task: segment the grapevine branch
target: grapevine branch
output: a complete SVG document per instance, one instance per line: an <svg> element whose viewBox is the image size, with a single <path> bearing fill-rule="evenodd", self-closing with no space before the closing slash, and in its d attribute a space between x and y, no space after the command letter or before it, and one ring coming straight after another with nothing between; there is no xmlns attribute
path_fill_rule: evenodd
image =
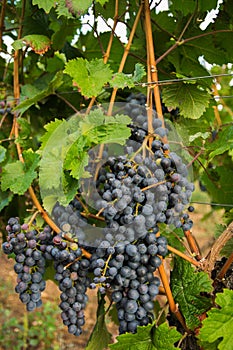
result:
<svg viewBox="0 0 233 350"><path fill-rule="evenodd" d="M230 267L233 261L233 251L230 256L227 260L226 262L222 268L217 276L218 281L219 280L222 280L224 277L226 273Z"/></svg>
<svg viewBox="0 0 233 350"><path fill-rule="evenodd" d="M184 259L185 260L189 262L195 266L198 267L200 267L200 263L195 260L194 259L190 257L169 245L167 245L168 250Z"/></svg>
<svg viewBox="0 0 233 350"><path fill-rule="evenodd" d="M223 30L218 30L206 33L205 33L195 36L185 39L180 40L178 39L176 43L171 46L166 52L159 57L156 61L157 64L161 61L169 54L175 49L179 46L186 44L186 43L200 38L205 36L212 35L219 33L228 32L232 32L232 30L227 30L221 29Z"/></svg>
<svg viewBox="0 0 233 350"><path fill-rule="evenodd" d="M2 2L2 6L0 16L0 51L2 51L3 36L4 26L5 11L6 7L6 0L3 0Z"/></svg>
<svg viewBox="0 0 233 350"><path fill-rule="evenodd" d="M183 317L178 308L178 306L175 302L173 298L169 283L168 279L167 278L163 263L162 263L158 269L159 271L160 277L162 281L168 301L171 312L174 313L178 320L186 331L189 332L191 332L188 330Z"/></svg>
<svg viewBox="0 0 233 350"><path fill-rule="evenodd" d="M144 6L145 22L145 29L147 41L147 47L149 58L149 63L151 75L151 80L154 81L158 81L158 77L156 64L154 52L154 47L152 29L151 23L150 10L149 1L145 0ZM158 117L162 121L162 125L164 128L164 121L161 102L159 88L157 84L153 88L154 94L155 104Z"/></svg>
<svg viewBox="0 0 233 350"><path fill-rule="evenodd" d="M218 258L220 253L222 249L229 240L233 238L233 222L231 222L231 223L218 238L214 243L210 251L207 256L205 261L203 265L203 270L207 272L210 276L211 272L214 268L215 263ZM224 274L224 269L222 273L220 272L221 276L223 272ZM231 257L228 259L232 259L232 255Z"/></svg>

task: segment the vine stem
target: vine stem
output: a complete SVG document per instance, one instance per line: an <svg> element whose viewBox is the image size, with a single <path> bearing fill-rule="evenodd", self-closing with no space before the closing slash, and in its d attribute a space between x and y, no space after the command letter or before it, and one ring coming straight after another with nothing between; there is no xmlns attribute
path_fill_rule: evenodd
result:
<svg viewBox="0 0 233 350"><path fill-rule="evenodd" d="M216 278L216 279L221 280L223 279L226 273L230 267L233 262L233 251L230 256L227 260L226 262L218 274Z"/></svg>
<svg viewBox="0 0 233 350"><path fill-rule="evenodd" d="M186 39L180 40L178 39L175 44L174 44L163 54L159 57L156 61L157 64L165 58L171 52L179 46L186 44L186 43L200 38L205 36L212 35L218 33L228 32L232 32L232 30L227 30L221 29L223 30L218 30L206 33L205 33L195 36Z"/></svg>
<svg viewBox="0 0 233 350"><path fill-rule="evenodd" d="M158 268L160 276L168 301L171 312L174 313L174 314L184 329L189 333L191 332L188 330L183 317L178 308L178 306L175 302L170 288L169 282L167 278L163 263L162 261L162 263Z"/></svg>
<svg viewBox="0 0 233 350"><path fill-rule="evenodd" d="M192 258L183 253L169 245L167 245L168 250L184 259L185 260L189 262L195 266L198 267L200 267L200 263L195 260Z"/></svg>
<svg viewBox="0 0 233 350"><path fill-rule="evenodd" d="M215 263L218 258L221 251L224 246L227 242L228 241L233 238L233 220L220 236L214 243L206 258L206 259L203 265L203 270L207 272L210 276L211 272L214 268ZM232 255L231 258L232 260Z"/></svg>
<svg viewBox="0 0 233 350"><path fill-rule="evenodd" d="M190 230L186 231L184 231L184 233L188 242L190 248L192 253L198 261L202 260L202 256L199 247L195 238Z"/></svg>
<svg viewBox="0 0 233 350"><path fill-rule="evenodd" d="M5 11L6 7L6 0L3 0L2 3L2 5L0 17L0 51L2 51L3 36L4 26Z"/></svg>
<svg viewBox="0 0 233 350"><path fill-rule="evenodd" d="M152 29L150 11L150 7L149 0L145 0L144 4L145 24L146 39L147 43L147 48L149 59L149 67L152 81L158 81L158 77L156 64L154 51L154 47ZM165 126L164 121L160 96L159 87L156 83L153 88L154 93L154 97L156 109L158 116L159 119L161 119L163 128ZM164 138L164 142L166 143L166 138Z"/></svg>

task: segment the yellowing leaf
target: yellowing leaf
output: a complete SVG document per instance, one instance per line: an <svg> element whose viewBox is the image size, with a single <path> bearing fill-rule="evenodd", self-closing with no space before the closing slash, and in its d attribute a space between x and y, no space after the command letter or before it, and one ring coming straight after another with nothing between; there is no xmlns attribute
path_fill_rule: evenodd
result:
<svg viewBox="0 0 233 350"><path fill-rule="evenodd" d="M46 36L42 35L32 34L33 35L28 35L24 37L21 39L16 40L12 45L15 50L17 50L22 49L25 45L31 47L34 52L38 54L42 54L46 52L50 48L51 44L51 43L50 39Z"/></svg>

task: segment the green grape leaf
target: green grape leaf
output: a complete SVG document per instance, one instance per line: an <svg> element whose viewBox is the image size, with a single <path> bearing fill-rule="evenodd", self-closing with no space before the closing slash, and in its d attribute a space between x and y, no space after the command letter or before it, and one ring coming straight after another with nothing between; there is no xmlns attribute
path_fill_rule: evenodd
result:
<svg viewBox="0 0 233 350"><path fill-rule="evenodd" d="M42 137L40 138L41 144L40 150L43 150L46 146L49 141L51 136L56 129L63 124L64 120L56 119L55 120L45 125L44 127L46 130L46 131ZM55 147L55 144L54 145Z"/></svg>
<svg viewBox="0 0 233 350"><path fill-rule="evenodd" d="M124 115L116 115L115 117L107 116L107 118L99 108L90 112L84 120L80 121L79 127L81 136L72 145L68 151L66 157L64 164L64 169L71 171L71 175L78 180L82 177L89 177L90 175L86 173L84 168L88 163L88 156L87 152L90 148L102 143L113 143L124 144L126 139L128 139L130 135L130 130L127 126L130 122L129 117Z"/></svg>
<svg viewBox="0 0 233 350"><path fill-rule="evenodd" d="M169 327L166 322L157 327L154 324L146 326L141 326L137 327L137 333L133 334L129 333L123 334L117 337L117 343L109 345L110 349L123 350L172 350L180 348L174 347L174 343L180 340L181 334L173 327Z"/></svg>
<svg viewBox="0 0 233 350"><path fill-rule="evenodd" d="M139 63L138 62L135 66L135 69L133 75L131 74L125 74L121 72L119 73L115 73L111 81L110 82L110 86L114 87L115 88L123 88L127 87L131 88L135 86L135 83L139 82L146 74L145 69L143 65Z"/></svg>
<svg viewBox="0 0 233 350"><path fill-rule="evenodd" d="M133 76L130 74L128 75L121 72L119 73L115 73L111 81L110 82L110 86L114 88L125 89L123 88L127 87L131 88L135 86L134 79L133 81Z"/></svg>
<svg viewBox="0 0 233 350"><path fill-rule="evenodd" d="M86 347L85 350L97 350L106 348L108 344L111 339L111 335L108 331L106 326L105 317L105 309L104 304L105 306L105 301L104 296L100 296L102 297L99 297L97 313L97 318L96 323L93 330Z"/></svg>
<svg viewBox="0 0 233 350"><path fill-rule="evenodd" d="M166 237L169 245L183 252L185 251L185 247L183 243L182 245L182 241L184 237L184 233L182 229L180 228L175 228L175 226L173 225L168 226L168 225L160 223L159 226L159 230L161 234L161 235Z"/></svg>
<svg viewBox="0 0 233 350"><path fill-rule="evenodd" d="M197 119L201 117L209 103L210 97L209 93L205 91L200 90L197 84L189 84L179 83L179 85L176 84L169 86L163 88L163 101L168 108L174 109L178 107L180 111L180 114L186 118Z"/></svg>
<svg viewBox="0 0 233 350"><path fill-rule="evenodd" d="M211 151L209 155L209 160L211 160L216 156L222 154L227 151L233 149L233 126L228 126L228 127L224 129L219 131L217 135L215 140L211 143L207 144L207 149Z"/></svg>
<svg viewBox="0 0 233 350"><path fill-rule="evenodd" d="M72 19L73 18L73 14L69 11L69 9L66 5L66 0L59 0L59 2L57 2L56 11L58 18L62 17L63 16L68 19Z"/></svg>
<svg viewBox="0 0 233 350"><path fill-rule="evenodd" d="M182 15L185 16L190 13L193 13L196 7L196 2L193 0L172 0L172 5L171 7L172 11L181 11Z"/></svg>
<svg viewBox="0 0 233 350"><path fill-rule="evenodd" d="M192 135L189 136L189 141L192 142L196 139L201 138L204 140L205 140L210 137L211 133L209 132L201 133L203 132L197 132L196 134Z"/></svg>
<svg viewBox="0 0 233 350"><path fill-rule="evenodd" d="M207 312L208 317L203 321L203 325L200 330L199 339L204 342L214 343L216 340L220 340L217 349L222 350L232 350L233 342L232 336L233 322L233 290L224 289L223 293L217 293L215 303L221 307L219 308L213 308Z"/></svg>
<svg viewBox="0 0 233 350"><path fill-rule="evenodd" d="M82 178L91 176L85 171L85 167L88 163L88 150L97 145L103 143L111 143L124 144L126 139L130 137L130 130L127 126L130 122L130 117L123 115L117 115L113 117L104 115L101 109L92 110L87 116L77 114L67 120L56 120L46 125L45 128L48 131L41 137L41 146L40 151L41 155L39 176L39 180L41 195L45 209L50 212L57 200L63 205L67 205L74 195L78 185L77 180Z"/></svg>
<svg viewBox="0 0 233 350"><path fill-rule="evenodd" d="M51 45L51 41L50 40L47 36L35 34L30 34L32 35L28 35L20 39L14 41L14 42L12 45L15 50L17 50L22 49L25 45L31 47L34 52L38 54L43 54L46 52L47 52Z"/></svg>
<svg viewBox="0 0 233 350"><path fill-rule="evenodd" d="M19 111L23 113L33 105L55 92L55 90L59 88L63 82L63 75L61 71L58 71L53 78L49 83L47 88L42 91L39 90L35 88L32 88L30 97L26 99L17 105L13 110L14 111ZM29 86L26 87L29 89Z"/></svg>
<svg viewBox="0 0 233 350"><path fill-rule="evenodd" d="M1 211L4 207L8 206L11 201L13 197L13 194L9 191L4 191L4 192L0 190L0 213Z"/></svg>
<svg viewBox="0 0 233 350"><path fill-rule="evenodd" d="M86 10L91 6L92 2L92 0L70 0L65 2L65 5L70 13L73 15L78 17L85 13Z"/></svg>
<svg viewBox="0 0 233 350"><path fill-rule="evenodd" d="M4 147L0 145L0 163L4 161L5 160L6 152L7 151Z"/></svg>
<svg viewBox="0 0 233 350"><path fill-rule="evenodd" d="M25 163L18 161L11 163L6 164L3 168L2 175L1 187L3 191L10 189L13 193L21 195L25 193L30 186L33 180L37 177L37 173L35 170L38 165L39 161L39 155L35 153L30 149L23 152L23 156Z"/></svg>
<svg viewBox="0 0 233 350"><path fill-rule="evenodd" d="M233 203L232 199L233 197L233 190L232 183L228 180L233 178L233 172L232 168L231 163L230 163L222 165L218 166L217 166L208 170L208 176L206 172L205 171L201 177L202 184L206 186L207 190L211 197L213 202L217 203L226 204L231 204Z"/></svg>
<svg viewBox="0 0 233 350"><path fill-rule="evenodd" d="M82 177L89 177L87 172L86 174L85 169L85 168L88 164L89 157L87 153L83 151L83 148L80 148L80 139L78 139L78 141L71 146L67 154L64 164L64 169L69 170L71 170L70 174L73 178L78 179Z"/></svg>
<svg viewBox="0 0 233 350"><path fill-rule="evenodd" d="M103 5L109 1L110 0L97 0L96 2L103 6Z"/></svg>
<svg viewBox="0 0 233 350"><path fill-rule="evenodd" d="M145 67L141 64L140 63L136 63L135 65L135 69L133 75L133 79L135 83L140 82L142 78L146 75Z"/></svg>
<svg viewBox="0 0 233 350"><path fill-rule="evenodd" d="M49 13L52 7L53 8L55 5L55 1L53 0L33 0L32 3L33 5L37 5L38 7L43 9L46 13Z"/></svg>
<svg viewBox="0 0 233 350"><path fill-rule="evenodd" d="M201 292L211 292L213 288L211 282L207 274L203 272L194 272L194 269L189 262L177 257L174 261L174 268L171 274L171 285L172 293L176 303L178 303L181 312L185 318L188 328L193 329L197 327L200 323L198 316L207 310L211 305L211 300L208 298L200 295Z"/></svg>
<svg viewBox="0 0 233 350"><path fill-rule="evenodd" d="M72 77L74 83L80 88L82 95L83 95L89 98L97 95L101 93L103 87L107 82L111 80L112 76L112 71L107 64L104 64L102 59L94 59L90 61L82 58L78 58L69 61L66 65L64 72Z"/></svg>

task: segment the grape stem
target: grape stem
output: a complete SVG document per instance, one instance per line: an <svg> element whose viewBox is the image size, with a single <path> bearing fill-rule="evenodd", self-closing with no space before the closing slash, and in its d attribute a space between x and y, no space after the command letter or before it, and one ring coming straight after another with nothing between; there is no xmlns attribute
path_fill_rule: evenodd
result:
<svg viewBox="0 0 233 350"><path fill-rule="evenodd" d="M149 58L149 65L150 73L149 78L153 81L158 81L158 77L156 64L154 50L152 27L150 13L150 7L149 0L145 0L144 5L145 24L145 28L147 47L147 51ZM162 121L162 126L165 127L164 119L163 117L161 101L159 87L156 83L153 88L156 110L158 118ZM167 142L166 138L163 138L163 142L165 143ZM151 121L147 124L152 124ZM152 108L152 105L148 107ZM150 89L150 85L148 88Z"/></svg>
<svg viewBox="0 0 233 350"><path fill-rule="evenodd" d="M161 181L157 183L153 184L150 185L141 189L142 193L143 192L151 188L157 187L158 186L167 182L166 180L162 181Z"/></svg>
<svg viewBox="0 0 233 350"><path fill-rule="evenodd" d="M186 231L184 231L184 233L188 242L190 248L192 253L198 261L202 260L202 256L200 250L200 249L195 238L190 230Z"/></svg>
<svg viewBox="0 0 233 350"><path fill-rule="evenodd" d="M197 267L200 267L200 263L190 257L185 254L184 254L175 248L171 247L173 246L167 245L168 250L184 259L192 264Z"/></svg>
<svg viewBox="0 0 233 350"><path fill-rule="evenodd" d="M227 260L218 274L216 278L218 280L222 280L224 277L226 273L230 267L233 262L233 251Z"/></svg>
<svg viewBox="0 0 233 350"><path fill-rule="evenodd" d="M169 282L167 278L163 263L163 260L162 263L158 268L161 280L163 284L168 301L171 312L174 313L174 314L184 329L189 333L190 333L190 331L187 327L185 323L184 319L181 313L178 308L178 306L175 302L170 288Z"/></svg>

